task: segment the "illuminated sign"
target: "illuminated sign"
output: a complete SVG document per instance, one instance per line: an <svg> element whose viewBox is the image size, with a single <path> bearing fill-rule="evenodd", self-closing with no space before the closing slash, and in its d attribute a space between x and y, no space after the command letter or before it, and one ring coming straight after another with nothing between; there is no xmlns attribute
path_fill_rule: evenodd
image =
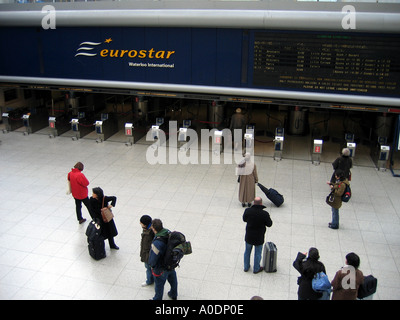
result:
<svg viewBox="0 0 400 320"><path fill-rule="evenodd" d="M254 52L253 79L255 85L263 87L276 87L309 91L320 91L340 93L382 95L397 95L400 91L400 39L398 35L393 36L356 34L327 34L319 32L306 32L302 33L290 32L255 32L253 48Z"/></svg>
<svg viewBox="0 0 400 320"><path fill-rule="evenodd" d="M76 52L75 57L90 57L115 58L146 59L151 59L148 61L161 60L168 60L175 54L175 50L157 50L153 48L147 49L118 49L110 48L110 44L113 42L112 38L108 38L103 42L84 41L80 44ZM138 62L132 61L128 61L128 67L142 67L165 68L174 68L176 64L170 63ZM109 48L104 48L105 46Z"/></svg>

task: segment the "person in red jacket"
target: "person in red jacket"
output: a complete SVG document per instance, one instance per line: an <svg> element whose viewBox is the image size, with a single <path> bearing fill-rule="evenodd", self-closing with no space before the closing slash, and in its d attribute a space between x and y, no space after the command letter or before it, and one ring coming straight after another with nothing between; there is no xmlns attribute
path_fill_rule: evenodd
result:
<svg viewBox="0 0 400 320"><path fill-rule="evenodd" d="M74 197L76 206L76 211L77 219L81 225L83 223L87 220L82 217L81 207L82 209L82 201L87 209L91 217L92 217L91 207L90 202L88 196L88 189L89 181L82 172L84 168L84 166L81 162L77 162L68 174L67 178L70 183L72 196Z"/></svg>

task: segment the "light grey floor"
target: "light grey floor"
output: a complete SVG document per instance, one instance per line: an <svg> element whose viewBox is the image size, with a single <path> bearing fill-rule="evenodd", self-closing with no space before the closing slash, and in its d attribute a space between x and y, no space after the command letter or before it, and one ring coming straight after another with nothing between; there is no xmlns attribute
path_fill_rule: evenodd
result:
<svg viewBox="0 0 400 320"><path fill-rule="evenodd" d="M246 227L242 220L243 209L238 201L238 185L236 181L234 164L200 165L165 164L149 165L145 159L149 144L139 143L128 147L122 143L106 141L98 144L92 138L73 141L68 137L48 138L44 133L25 136L20 132L0 133L0 262L0 299L148 299L153 297L154 287L140 287L145 277L144 267L139 258L140 228L139 219L143 213L162 219L166 228L183 232L192 243L193 253L182 260L178 273L179 299L249 299L256 294L266 299L297 299L297 272L291 265L298 251L306 251L312 246L317 247L330 279L343 264L345 255L354 250L361 258L361 270L378 278L378 289L373 299L400 299L400 179L393 177L390 171L378 172L362 146L357 150L352 182L353 198L340 209L340 230L332 230L326 227L331 217L330 208L324 203L328 190L326 182L332 174L331 161L338 155L339 149L337 145L324 144L323 162L318 166L311 164L309 138L288 137L283 158L279 163L272 158L272 143L257 143L255 160L260 182L281 192L285 198L284 206L275 208L257 188L257 195L262 196L274 223L267 233L266 240L275 242L278 249L277 273L243 273L244 232ZM107 258L95 262L88 254L85 232L88 222L82 225L77 224L72 197L66 195L66 175L78 160L85 164L84 174L90 181L90 187L101 186L107 195L114 195L118 198L114 214L119 234L115 239L121 250L112 252L106 243ZM83 207L83 216L90 217Z"/></svg>

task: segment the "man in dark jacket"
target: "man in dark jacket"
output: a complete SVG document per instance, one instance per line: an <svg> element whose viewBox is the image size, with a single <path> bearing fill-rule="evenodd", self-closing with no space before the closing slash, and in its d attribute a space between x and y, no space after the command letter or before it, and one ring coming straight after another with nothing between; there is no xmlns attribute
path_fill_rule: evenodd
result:
<svg viewBox="0 0 400 320"><path fill-rule="evenodd" d="M261 257L266 229L266 227L272 227L272 221L267 211L263 210L266 207L262 205L262 199L259 197L255 197L252 207L246 209L243 215L243 221L247 223L246 227L245 242L246 246L244 256L244 271L247 272L250 267L250 257L253 245L255 246L254 261L253 273L258 273L264 269L260 265Z"/></svg>
<svg viewBox="0 0 400 320"><path fill-rule="evenodd" d="M163 264L165 253L166 253L168 236L170 232L169 230L164 228L161 219L153 219L151 227L155 235L154 239L152 243L148 261L149 266L152 268L152 272L154 277L155 289L155 295L152 300L162 300L164 289L165 283L167 279L171 286L171 289L168 293L168 295L171 299L176 300L178 295L177 290L177 277L175 269L169 270L165 270Z"/></svg>

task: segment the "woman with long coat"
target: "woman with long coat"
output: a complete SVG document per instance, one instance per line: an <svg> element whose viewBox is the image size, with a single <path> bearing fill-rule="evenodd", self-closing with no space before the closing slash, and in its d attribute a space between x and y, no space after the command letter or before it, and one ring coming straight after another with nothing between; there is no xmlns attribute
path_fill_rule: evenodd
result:
<svg viewBox="0 0 400 320"><path fill-rule="evenodd" d="M104 207L110 208L115 207L116 202L117 198L114 196L104 196L103 190L99 187L91 189L93 193L91 199L90 197L90 202L94 218L99 224L100 222L102 236L109 241L110 248L118 250L119 248L114 241L114 237L118 235L118 232L113 219L108 222L104 222L102 218L101 210L104 198Z"/></svg>
<svg viewBox="0 0 400 320"><path fill-rule="evenodd" d="M251 156L250 153L245 153L245 159L238 165L237 172L238 177L239 175L238 182L240 183L239 188L239 200L242 204L242 207L246 207L246 202L249 208L255 197L255 184L258 183L258 178L256 166L251 160Z"/></svg>
<svg viewBox="0 0 400 320"><path fill-rule="evenodd" d="M326 273L323 263L319 261L319 253L318 249L314 248L310 248L308 253L308 257L304 254L300 252L298 254L295 261L293 263L294 268L302 275L298 279L298 300L317 300L322 298L323 294L319 292L314 291L312 287L312 280L317 273L322 272Z"/></svg>

